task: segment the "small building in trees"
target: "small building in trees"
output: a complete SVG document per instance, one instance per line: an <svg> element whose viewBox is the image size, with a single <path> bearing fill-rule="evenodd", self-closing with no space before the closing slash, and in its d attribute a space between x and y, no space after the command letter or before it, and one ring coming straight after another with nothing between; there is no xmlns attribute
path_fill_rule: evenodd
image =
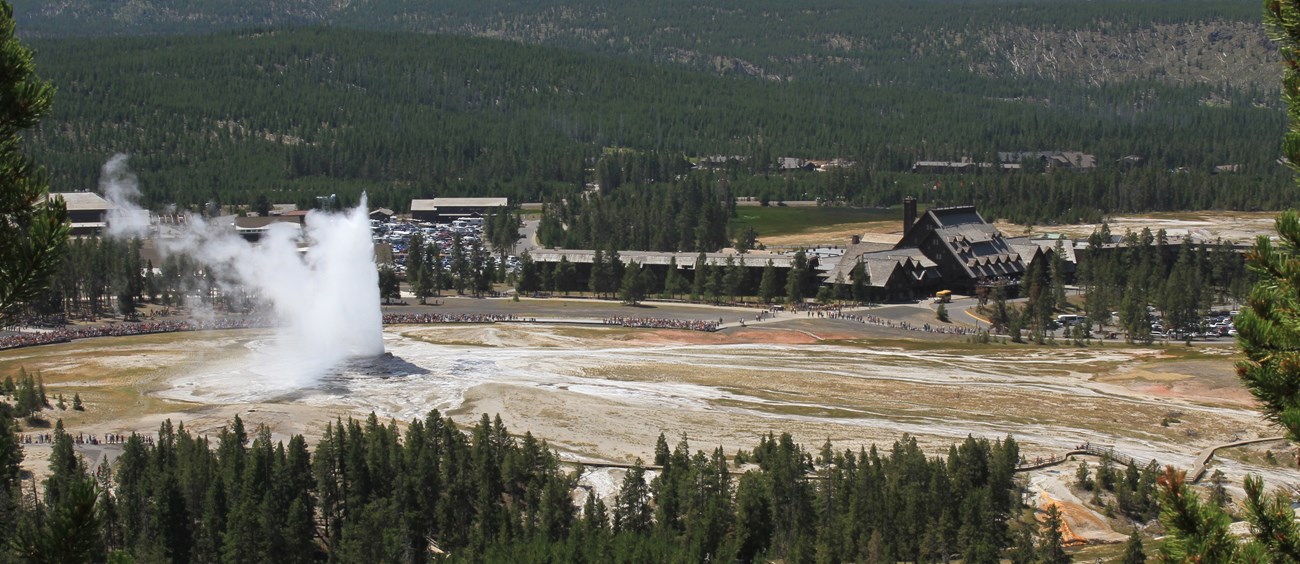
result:
<svg viewBox="0 0 1300 564"><path fill-rule="evenodd" d="M1059 170L1089 171L1095 169L1097 165L1096 155L1075 151L1016 151L1014 152L999 152L998 156L1000 163L1034 163L1044 171Z"/></svg>
<svg viewBox="0 0 1300 564"><path fill-rule="evenodd" d="M957 161L945 161L923 160L914 162L911 168L912 173L939 174L963 174L977 172L986 172L998 170L1005 171L1018 171L1022 166L1018 163L1001 163L979 162L974 161L967 156Z"/></svg>
<svg viewBox="0 0 1300 564"><path fill-rule="evenodd" d="M785 171L803 170L808 171L812 171L816 169L816 165L809 161L795 157L778 157L776 160L778 170Z"/></svg>

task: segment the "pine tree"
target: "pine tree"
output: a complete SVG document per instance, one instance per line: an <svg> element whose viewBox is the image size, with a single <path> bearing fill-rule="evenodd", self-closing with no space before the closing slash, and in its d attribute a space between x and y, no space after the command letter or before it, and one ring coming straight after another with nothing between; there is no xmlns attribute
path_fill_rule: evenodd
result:
<svg viewBox="0 0 1300 564"><path fill-rule="evenodd" d="M421 303L424 303L427 281L422 278L425 273L425 243L422 235L418 232L410 238L408 245L405 266L407 281Z"/></svg>
<svg viewBox="0 0 1300 564"><path fill-rule="evenodd" d="M378 283L381 296L385 304L389 304L391 300L400 299L400 281L395 270L387 266L379 267L378 276Z"/></svg>
<svg viewBox="0 0 1300 564"><path fill-rule="evenodd" d="M1025 525L1020 527L1013 535L1013 544L1008 556L1012 564L1036 564L1038 561L1038 553L1035 541L1033 527Z"/></svg>
<svg viewBox="0 0 1300 564"><path fill-rule="evenodd" d="M691 287L692 301L699 300L705 294L708 281L710 277L711 267L705 253L701 252L696 256L694 272Z"/></svg>
<svg viewBox="0 0 1300 564"><path fill-rule="evenodd" d="M760 302L764 304L771 304L775 299L777 295L777 274L773 261L769 259L763 270L760 282L759 293L758 297Z"/></svg>
<svg viewBox="0 0 1300 564"><path fill-rule="evenodd" d="M707 275L705 279L705 296L707 300L712 303L719 303L724 290L723 283L723 278L724 266L715 263L709 265L706 271Z"/></svg>
<svg viewBox="0 0 1300 564"><path fill-rule="evenodd" d="M1072 558L1064 549L1064 541L1062 532L1063 522L1062 516L1057 505L1052 503L1046 511L1043 534L1040 539L1039 548L1039 554L1041 561L1045 564L1064 564L1072 562Z"/></svg>
<svg viewBox="0 0 1300 564"><path fill-rule="evenodd" d="M1088 466L1086 461L1081 461L1076 473L1076 486L1086 491L1091 491L1095 488L1095 483L1090 475Z"/></svg>
<svg viewBox="0 0 1300 564"><path fill-rule="evenodd" d="M105 551L102 542L102 524L97 506L99 495L91 478L82 473L70 477L57 498L49 503L48 513L38 527L22 529L12 543L22 561L35 562L89 562L101 560Z"/></svg>
<svg viewBox="0 0 1300 564"><path fill-rule="evenodd" d="M65 431L62 420L57 420L53 435L53 444L50 456L50 473L45 482L45 496L47 505L55 506L62 502L76 481L84 478L86 469L83 460L74 451L72 437Z"/></svg>
<svg viewBox="0 0 1300 564"><path fill-rule="evenodd" d="M602 289L604 288L606 283L604 279L608 274L608 270L602 249L596 249L593 256L588 284L588 290L593 293L593 297L599 297Z"/></svg>
<svg viewBox="0 0 1300 564"><path fill-rule="evenodd" d="M519 264L519 277L516 284L516 291L520 294L531 295L541 290L542 286L541 274L537 263L533 261L529 253L526 251L520 255Z"/></svg>
<svg viewBox="0 0 1300 564"><path fill-rule="evenodd" d="M43 381L43 375L38 371L35 376L37 384L37 393L39 400L40 406L44 408L50 408L51 406L46 392L46 388Z"/></svg>
<svg viewBox="0 0 1300 564"><path fill-rule="evenodd" d="M1064 256L1064 249L1062 240L1058 239L1055 244L1052 255L1052 260L1050 266L1050 276L1052 295L1055 308L1059 310L1065 309L1068 303L1065 290L1066 274L1066 262Z"/></svg>
<svg viewBox="0 0 1300 564"><path fill-rule="evenodd" d="M421 275L427 282L427 290L431 295L436 296L440 295L442 290L447 287L447 269L443 262L441 247L435 244L429 246L430 255L424 263L428 275Z"/></svg>
<svg viewBox="0 0 1300 564"><path fill-rule="evenodd" d="M625 273L627 269L627 265L625 264L616 247L611 244L606 254L605 265L605 271L603 279L602 293L612 298L618 292Z"/></svg>
<svg viewBox="0 0 1300 564"><path fill-rule="evenodd" d="M19 42L16 35L12 6L7 2L0 2L0 78L0 100L4 101L0 113L0 326L8 325L10 320L25 304L35 301L59 267L66 251L69 229L67 212L61 200L47 203L49 182L44 170L33 163L21 148L24 130L33 128L50 111L55 88L35 75L31 51Z"/></svg>
<svg viewBox="0 0 1300 564"><path fill-rule="evenodd" d="M22 474L21 465L24 455L16 433L16 428L9 417L3 415L0 419L0 522L12 524L17 523L22 512L20 503L21 499ZM8 546L13 531L11 527L2 527L0 531L0 547Z"/></svg>
<svg viewBox="0 0 1300 564"><path fill-rule="evenodd" d="M665 274L662 295L664 298L675 298L680 292L680 287L685 283L681 275L678 271L678 266L675 255L671 259Z"/></svg>
<svg viewBox="0 0 1300 564"><path fill-rule="evenodd" d="M788 274L786 289L786 298L788 303L793 304L801 304L806 296L805 280L808 274L808 263L806 255L802 249L796 252L792 261L792 266Z"/></svg>
<svg viewBox="0 0 1300 564"><path fill-rule="evenodd" d="M767 473L760 474L748 472L742 475L737 486L736 501L736 529L735 536L737 547L736 559L743 562L753 561L767 550L774 532L773 513L774 509L770 492L770 481Z"/></svg>
<svg viewBox="0 0 1300 564"><path fill-rule="evenodd" d="M620 286L620 297L623 303L630 305L636 305L644 298L646 293L645 282L641 266L638 262L633 262L625 268L622 280Z"/></svg>
<svg viewBox="0 0 1300 564"><path fill-rule="evenodd" d="M868 285L871 283L869 274L864 263L860 262L855 265L850 274L851 282L851 295L854 302L860 304L866 303L868 299Z"/></svg>
<svg viewBox="0 0 1300 564"><path fill-rule="evenodd" d="M1263 552L1273 556L1274 562L1300 562L1300 526L1295 519L1290 496L1286 491L1277 491L1270 495L1264 495L1262 479L1258 476L1248 476L1242 484L1246 494L1243 504L1255 538L1255 546L1261 548Z"/></svg>
<svg viewBox="0 0 1300 564"><path fill-rule="evenodd" d="M593 492L588 495L583 512L583 525L587 531L596 532L605 532L609 527L607 511L604 502L597 497Z"/></svg>
<svg viewBox="0 0 1300 564"><path fill-rule="evenodd" d="M1145 553L1141 537L1136 527L1129 537L1121 560L1122 564L1145 564L1147 559Z"/></svg>
<svg viewBox="0 0 1300 564"><path fill-rule="evenodd" d="M1238 552L1238 544L1229 529L1230 518L1213 504L1204 504L1184 482L1184 473L1169 467L1159 480L1161 503L1160 521L1169 531L1160 549L1160 557L1164 562L1233 562Z"/></svg>
<svg viewBox="0 0 1300 564"><path fill-rule="evenodd" d="M1047 279L1042 260L1035 260L1030 265L1022 282L1027 291L1027 300L1022 315L1028 324L1031 339L1038 344L1043 344L1049 330L1048 325L1052 308L1052 298L1050 290L1046 285Z"/></svg>
<svg viewBox="0 0 1300 564"><path fill-rule="evenodd" d="M451 282L451 286L455 288L458 294L464 294L470 278L470 261L463 243L460 237L453 237L448 275Z"/></svg>
<svg viewBox="0 0 1300 564"><path fill-rule="evenodd" d="M20 367L18 381L18 385L15 395L15 412L20 417L31 417L41 410L42 407L39 394L32 376L25 371L25 369Z"/></svg>
<svg viewBox="0 0 1300 564"><path fill-rule="evenodd" d="M1239 333L1238 341L1248 359L1237 364L1238 373L1247 387L1261 403L1266 418L1283 426L1292 440L1300 440L1300 365L1300 353L1292 343L1300 342L1300 329L1297 325L1297 307L1300 303L1300 215L1290 210L1277 217L1276 226L1281 241L1279 249L1266 237L1260 237L1251 256L1250 267L1260 278L1235 323ZM1287 136L1300 144L1300 132L1293 132Z"/></svg>
<svg viewBox="0 0 1300 564"><path fill-rule="evenodd" d="M725 272L723 285L724 291L729 301L735 301L736 297L741 293L746 273L746 268L743 263L743 259L737 262L734 257L728 256L725 266Z"/></svg>
<svg viewBox="0 0 1300 564"><path fill-rule="evenodd" d="M557 288L567 296L571 290L576 289L577 280L576 267L574 264L567 260L567 256L562 256L556 268L555 281Z"/></svg>
<svg viewBox="0 0 1300 564"><path fill-rule="evenodd" d="M643 533L649 530L651 525L651 509L649 505L650 497L648 487L645 481L645 470L641 460L637 459L631 469L625 474L621 489L618 494L614 511L613 526L615 532L622 532Z"/></svg>
<svg viewBox="0 0 1300 564"><path fill-rule="evenodd" d="M1221 508L1226 506L1230 500L1225 485L1225 476L1221 469L1216 469L1211 475L1210 479L1211 487L1210 502Z"/></svg>

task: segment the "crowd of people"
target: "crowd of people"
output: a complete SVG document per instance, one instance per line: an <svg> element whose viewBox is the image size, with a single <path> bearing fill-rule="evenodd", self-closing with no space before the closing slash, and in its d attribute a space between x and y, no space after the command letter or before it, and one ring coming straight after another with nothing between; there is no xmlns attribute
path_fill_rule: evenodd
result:
<svg viewBox="0 0 1300 564"><path fill-rule="evenodd" d="M649 318L622 316L604 318L602 322L607 325L614 325L626 327L680 329L712 332L718 330L720 320L712 321L681 319Z"/></svg>
<svg viewBox="0 0 1300 564"><path fill-rule="evenodd" d="M124 444L130 435L116 433L105 433L102 437L92 434L87 434L79 432L72 437L75 445L107 445ZM54 433L38 433L34 434L24 434L21 438L22 444L37 445L52 444L54 439ZM144 434L144 440L152 445L152 437Z"/></svg>
<svg viewBox="0 0 1300 564"><path fill-rule="evenodd" d="M78 339L109 336L127 336L169 332L256 328L275 326L272 318L257 316L223 316L204 320L195 319L151 321L70 327L58 329L18 332L0 336L0 350L66 342ZM387 324L491 323L506 322L537 322L536 318L505 314L437 313L389 313L382 316L382 323ZM610 317L603 320L603 324L633 327L683 329L702 331L717 331L720 322L692 320L627 317Z"/></svg>
<svg viewBox="0 0 1300 564"><path fill-rule="evenodd" d="M965 335L977 335L980 331L972 328L957 326L932 325L928 323L918 325L902 320L892 320L872 315L854 314L839 312L821 312L818 317L847 320L867 324L890 328L940 334Z"/></svg>
<svg viewBox="0 0 1300 564"><path fill-rule="evenodd" d="M153 320L130 323L116 323L43 330L18 332L0 336L0 350L47 344L66 342L77 339L108 336L123 336L182 331L257 328L274 326L274 320L268 317L249 315L228 315L206 319ZM789 315L846 320L895 329L941 334L964 335L977 335L978 329L948 325L915 324L904 320L894 320L867 314L843 312L838 306L823 306L807 304L788 309L782 306L771 306L754 315L754 321L777 317L784 311ZM496 323L501 322L537 322L536 318L504 314L447 313L388 313L381 316L384 324ZM678 329L713 332L718 330L723 321L623 316L605 317L600 321L606 325L643 328ZM739 323L744 326L746 321L742 318Z"/></svg>
<svg viewBox="0 0 1300 564"><path fill-rule="evenodd" d="M383 324L425 324L448 323L486 323L509 322L534 322L536 318L527 318L509 314L453 314L431 313L391 313L383 315Z"/></svg>
<svg viewBox="0 0 1300 564"><path fill-rule="evenodd" d="M1020 461L1020 462L1017 466L1018 469L1024 469L1035 468L1041 466L1054 464L1065 459L1065 457L1053 454L1046 457L1038 456L1031 462L1023 456Z"/></svg>
<svg viewBox="0 0 1300 564"><path fill-rule="evenodd" d="M229 329L242 329L273 326L272 319L261 316L224 316L213 318L138 322L134 323L119 323L73 327L41 331L17 333L0 337L0 349L6 349L65 342L77 339L110 336L124 336L183 331L195 331Z"/></svg>

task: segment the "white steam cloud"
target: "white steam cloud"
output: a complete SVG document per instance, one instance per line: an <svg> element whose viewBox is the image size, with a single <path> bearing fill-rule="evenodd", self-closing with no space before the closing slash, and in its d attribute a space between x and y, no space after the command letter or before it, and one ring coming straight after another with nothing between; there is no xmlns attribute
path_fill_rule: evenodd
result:
<svg viewBox="0 0 1300 564"><path fill-rule="evenodd" d="M256 361L277 365L273 382L249 383L262 390L281 391L312 385L324 373L350 358L379 355L384 352L378 278L364 194L358 207L339 213L309 211L302 231L290 223L272 223L256 245L245 240L228 226L215 225L195 216L188 217L178 238L159 242L161 252L186 254L213 272L224 292L243 292L255 296L265 305L261 309L278 323L275 345L262 353L272 356ZM115 226L110 218L109 236L130 236L148 231L148 214L134 203L139 193L134 176L126 167L126 155L116 155L105 166L101 184L108 199L117 206L124 225ZM142 229L137 221L140 217L146 218ZM299 244L308 246L304 253Z"/></svg>
<svg viewBox="0 0 1300 564"><path fill-rule="evenodd" d="M149 213L135 205L140 195L137 178L127 167L128 156L124 154L116 154L102 166L99 186L105 197L112 205L107 214L107 227L106 234L110 237L120 237L127 238L147 235L149 231Z"/></svg>

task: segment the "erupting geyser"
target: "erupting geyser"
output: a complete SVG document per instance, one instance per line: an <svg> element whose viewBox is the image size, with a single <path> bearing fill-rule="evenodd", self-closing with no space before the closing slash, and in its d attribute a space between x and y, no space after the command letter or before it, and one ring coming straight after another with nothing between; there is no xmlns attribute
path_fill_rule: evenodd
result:
<svg viewBox="0 0 1300 564"><path fill-rule="evenodd" d="M257 244L250 243L225 226L215 225L191 215L178 238L158 241L163 253L180 253L195 259L212 273L223 292L251 294L261 305L258 311L272 319L278 331L272 346L261 351L266 357L249 360L260 368L247 374L261 376L257 387L270 392L312 385L323 374L350 358L381 355L384 351L378 280L365 195L357 207L340 213L310 211L301 230L291 223L272 223ZM108 199L120 209L109 219L117 222L108 232L110 236L137 235L143 231L138 223L142 217L147 228L148 215L133 203L139 193L134 176L126 169L126 155L116 155L104 167L100 185Z"/></svg>

